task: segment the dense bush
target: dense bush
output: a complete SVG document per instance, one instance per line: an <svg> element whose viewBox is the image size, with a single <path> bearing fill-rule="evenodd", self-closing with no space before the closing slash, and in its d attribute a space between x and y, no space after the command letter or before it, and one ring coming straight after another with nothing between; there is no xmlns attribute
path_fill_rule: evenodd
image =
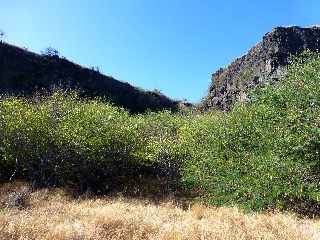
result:
<svg viewBox="0 0 320 240"><path fill-rule="evenodd" d="M74 93L57 92L49 97L36 97L30 100L12 97L0 99L0 172L3 179L7 178L21 176L31 180L36 185L70 185L79 186L82 192L89 188L104 192L123 187L145 189L155 192L161 189L153 186L157 181L165 184L167 190L173 190L177 187L199 194L205 201L218 205L240 205L246 208L258 210L271 208L303 210L318 214L320 203L320 180L319 176L320 164L320 56L306 51L300 58L294 60L285 77L277 84L271 84L252 93L250 103L238 103L230 113L212 112L203 114L189 113L151 112L138 115L131 115L124 110L98 100L83 101Z"/></svg>
<svg viewBox="0 0 320 240"><path fill-rule="evenodd" d="M72 184L79 185L81 192L92 187L100 191L109 190L119 184L118 180L125 177L129 178L141 174L154 174L165 177L174 177L167 172L172 169L165 164L173 161L169 157L173 156L170 151L170 144L176 140L176 129L180 128L177 121L178 117L168 112L150 113L143 115L129 116L128 112L98 100L92 101L84 101L79 99L75 93L68 94L59 91L49 97L39 97L29 100L10 97L0 100L0 133L1 141L0 145L1 177L6 179L14 172L31 180L36 186L47 185L59 185Z"/></svg>
<svg viewBox="0 0 320 240"><path fill-rule="evenodd" d="M185 187L194 188L199 188L206 193L205 197L215 204L239 204L251 209L280 208L301 208L300 210L310 211L319 213L320 187L319 183L320 119L320 56L307 51L289 67L287 75L281 80L279 84L267 86L255 92L249 104L238 104L229 114L213 113L201 116L181 131L181 147L190 154L183 174Z"/></svg>

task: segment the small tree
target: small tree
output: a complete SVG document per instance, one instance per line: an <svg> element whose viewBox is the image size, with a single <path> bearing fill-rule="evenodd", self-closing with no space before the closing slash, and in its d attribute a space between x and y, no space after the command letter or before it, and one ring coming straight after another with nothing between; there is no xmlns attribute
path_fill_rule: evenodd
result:
<svg viewBox="0 0 320 240"><path fill-rule="evenodd" d="M98 65L97 67L96 65L95 70L97 73L100 73L100 69Z"/></svg>
<svg viewBox="0 0 320 240"><path fill-rule="evenodd" d="M152 91L155 93L159 95L162 95L161 90L156 88Z"/></svg>
<svg viewBox="0 0 320 240"><path fill-rule="evenodd" d="M42 55L52 57L60 57L60 55L59 51L51 47L47 47L44 51L41 52Z"/></svg>
<svg viewBox="0 0 320 240"><path fill-rule="evenodd" d="M95 72L100 73L100 69L99 66L93 66L92 65L91 70Z"/></svg>
<svg viewBox="0 0 320 240"><path fill-rule="evenodd" d="M3 42L5 36L5 32L1 30L0 31L0 42Z"/></svg>

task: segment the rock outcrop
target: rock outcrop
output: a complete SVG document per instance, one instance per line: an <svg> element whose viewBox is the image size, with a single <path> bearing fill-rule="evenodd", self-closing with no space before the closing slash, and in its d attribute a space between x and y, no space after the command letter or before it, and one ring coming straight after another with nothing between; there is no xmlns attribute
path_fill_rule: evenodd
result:
<svg viewBox="0 0 320 240"><path fill-rule="evenodd" d="M207 94L200 106L205 110L213 108L218 108L227 112L237 100L245 100L247 97L246 90L258 87L269 81L275 81L279 80L280 76L285 72L291 55L298 54L307 49L314 51L320 51L320 26L300 27L295 26L291 27L277 27L263 37L262 41L255 46L245 55L237 59L227 67L223 69L221 68L212 75L212 81Z"/></svg>
<svg viewBox="0 0 320 240"><path fill-rule="evenodd" d="M125 82L119 81L111 77L103 75L96 70L83 67L57 55L40 55L0 41L0 94L13 95L30 95L38 91L50 91L55 88L62 88L71 89L79 91L81 96L90 98L99 96L106 98L116 105L123 107L134 113L143 112L147 110L158 110L165 109L176 110L178 107L178 102L170 99L158 92L146 91L136 88Z"/></svg>

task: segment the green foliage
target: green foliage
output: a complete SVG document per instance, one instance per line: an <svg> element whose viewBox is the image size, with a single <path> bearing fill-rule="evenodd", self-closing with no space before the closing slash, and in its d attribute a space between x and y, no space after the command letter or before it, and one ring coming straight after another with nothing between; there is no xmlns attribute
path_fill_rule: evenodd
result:
<svg viewBox="0 0 320 240"><path fill-rule="evenodd" d="M152 112L138 115L131 115L124 110L98 100L83 101L74 93L55 92L51 97L40 97L29 100L11 97L0 99L0 172L2 178L9 178L14 171L40 185L79 185L82 190L93 187L107 191L116 188L123 179L127 189L131 187L131 181L137 187L150 189L154 192L161 189L149 185L156 179L165 179L168 189L179 187L199 194L205 200L216 205L239 205L247 209L261 210L271 208L285 209L292 208L313 212L320 207L319 177L320 163L320 56L306 51L303 55L293 61L285 77L276 85L269 85L252 93L251 103L238 103L229 114L217 111L201 114L190 112L173 113L166 111L156 113Z"/></svg>
<svg viewBox="0 0 320 240"><path fill-rule="evenodd" d="M169 112L149 113L142 115L129 116L129 112L98 100L85 101L79 99L76 93L66 93L58 91L49 97L39 97L29 100L10 97L0 100L0 132L1 136L0 153L0 173L2 178L8 178L15 170L19 170L19 174L30 179L37 185L63 185L68 183L80 185L81 190L92 188L104 188L112 183L116 185L116 178L127 177L133 175L138 176L147 172L154 172L159 175L168 175L167 171L172 170L167 165L174 161L173 144L176 140L176 132L179 127L179 117Z"/></svg>
<svg viewBox="0 0 320 240"><path fill-rule="evenodd" d="M199 188L206 193L205 197L215 204L241 205L248 209L283 208L290 208L298 202L312 203L312 207L319 206L320 193L319 188L319 165L320 137L319 133L320 99L320 56L306 51L300 58L294 60L286 75L279 84L267 86L255 93L251 103L245 105L240 103L229 113L224 116L214 113L202 116L195 122L182 131L182 146L189 154L183 180L186 186L190 188ZM311 209L303 209L307 211Z"/></svg>

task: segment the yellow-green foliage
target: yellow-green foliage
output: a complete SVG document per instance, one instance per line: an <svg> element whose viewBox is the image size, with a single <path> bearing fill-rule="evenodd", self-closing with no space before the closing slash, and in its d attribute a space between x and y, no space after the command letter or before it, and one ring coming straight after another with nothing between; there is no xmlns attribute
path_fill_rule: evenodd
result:
<svg viewBox="0 0 320 240"><path fill-rule="evenodd" d="M180 117L169 112L149 113L142 115L130 115L124 110L98 100L85 101L79 99L75 93L66 93L59 91L48 97L40 97L29 100L11 97L1 99L0 104L1 127L0 132L1 141L0 145L1 177L6 179L17 169L20 175L25 176L37 184L44 185L62 185L67 183L98 186L106 184L105 179L111 181L120 175L132 174L137 176L145 171L152 171L156 167L166 168L166 164L174 160L174 147L177 136L177 130L181 124Z"/></svg>
<svg viewBox="0 0 320 240"><path fill-rule="evenodd" d="M238 103L230 113L212 112L201 114L189 113L151 112L141 115L131 115L124 110L98 100L81 100L73 93L57 92L48 98L40 97L29 100L11 97L0 100L0 172L2 178L8 178L16 171L17 175L25 177L37 184L54 185L74 184L79 185L84 189L91 187L107 189L117 187L118 180L127 177L141 177L148 175L152 177L165 176L169 184L193 191L197 191L205 200L214 204L241 205L249 209L284 208L293 207L297 210L312 211L320 207L319 181L320 155L320 56L306 51L300 58L294 60L285 77L277 85L269 85L253 93L249 103Z"/></svg>
<svg viewBox="0 0 320 240"><path fill-rule="evenodd" d="M201 116L190 125L182 129L182 148L189 153L189 157L186 161L187 165L182 175L184 184L190 188L200 188L206 193L205 197L211 202L217 204L240 204L252 209L260 209L272 207L285 208L291 207L301 208L305 211L317 211L315 206L319 207L320 199L319 183L320 119L320 56L306 52L289 67L287 74L279 84L267 86L253 94L252 102L247 104L238 104L229 114L213 113Z"/></svg>

